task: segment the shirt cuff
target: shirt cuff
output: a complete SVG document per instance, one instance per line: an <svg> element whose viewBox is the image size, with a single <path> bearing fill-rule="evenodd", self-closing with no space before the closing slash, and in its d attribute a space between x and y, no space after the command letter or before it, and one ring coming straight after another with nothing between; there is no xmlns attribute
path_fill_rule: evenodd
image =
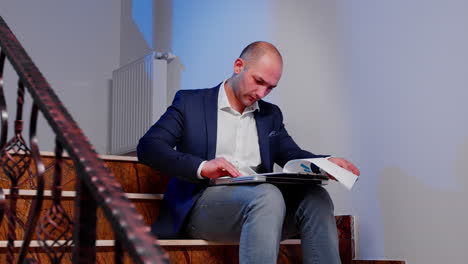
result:
<svg viewBox="0 0 468 264"><path fill-rule="evenodd" d="M202 175L201 177L201 172L202 168L207 161L202 161L204 162L201 162L198 168L197 173L197 178L200 179L205 179Z"/></svg>

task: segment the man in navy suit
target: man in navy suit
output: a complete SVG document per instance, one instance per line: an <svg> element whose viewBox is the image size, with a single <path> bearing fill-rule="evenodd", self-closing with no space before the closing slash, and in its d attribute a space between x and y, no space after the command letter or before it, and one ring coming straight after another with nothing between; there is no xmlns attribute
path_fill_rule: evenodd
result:
<svg viewBox="0 0 468 264"><path fill-rule="evenodd" d="M233 75L216 87L207 89L178 91L172 104L160 119L141 139L138 146L138 156L140 161L172 177L165 194L158 222L153 225L153 232L161 238L174 238L184 236L222 242L240 242L239 256L241 263L276 263L281 239L300 234L304 263L340 263L337 234L333 211L333 204L326 190L319 186L276 186L271 184L208 186L208 179L224 176L236 177L246 174L252 166L263 172L272 172L274 163L282 166L290 159L322 157L301 149L288 134L284 126L282 113L276 105L261 100L276 87L281 77L283 63L281 54L272 44L260 41L249 44L234 63ZM334 157L329 160L358 175L359 171L353 164L343 159Z"/></svg>

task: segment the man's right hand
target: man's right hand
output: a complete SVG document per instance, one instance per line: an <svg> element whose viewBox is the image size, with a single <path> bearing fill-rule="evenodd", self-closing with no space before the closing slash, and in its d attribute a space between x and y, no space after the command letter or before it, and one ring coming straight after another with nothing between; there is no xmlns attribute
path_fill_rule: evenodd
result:
<svg viewBox="0 0 468 264"><path fill-rule="evenodd" d="M229 162L225 158L221 157L222 158L218 158L211 160L207 161L203 166L200 174L204 177L209 178L215 179L223 176L227 176L236 177L241 176L241 174L234 165Z"/></svg>

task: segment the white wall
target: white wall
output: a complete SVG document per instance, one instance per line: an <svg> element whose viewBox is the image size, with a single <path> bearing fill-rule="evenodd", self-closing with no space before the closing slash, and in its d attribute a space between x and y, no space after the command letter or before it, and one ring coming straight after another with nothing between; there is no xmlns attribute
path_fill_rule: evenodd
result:
<svg viewBox="0 0 468 264"><path fill-rule="evenodd" d="M10 27L57 94L88 137L98 152L105 153L108 141L108 95L112 70L119 66L120 3L114 0L96 1L89 0L71 1L56 1L52 0L32 1L2 0L0 7L0 14L6 21ZM14 103L15 85L17 78L13 74L10 68L7 68L6 83L9 100L10 120L15 116ZM43 150L53 150L53 139L43 119L40 124L39 139ZM30 107L24 111L30 113ZM28 134L26 129L26 139Z"/></svg>
<svg viewBox="0 0 468 264"><path fill-rule="evenodd" d="M465 241L468 231L463 226L467 215L464 204L468 197L466 174L468 167L468 125L466 115L468 56L467 15L468 1L372 1L360 0L356 1L339 1L340 18L344 31L347 84L343 89L347 97L350 125L347 129L352 136L352 155L361 166L363 178L353 193L353 211L359 216L361 243L360 255L364 257L375 257L406 258L409 263L466 263L466 253L468 247Z"/></svg>
<svg viewBox="0 0 468 264"><path fill-rule="evenodd" d="M343 90L346 82L346 72L343 55L344 48L342 28L337 19L338 13L337 2L330 0L326 1L320 0L298 0L294 3L283 1L277 1L272 16L276 18L274 24L274 39L284 58L284 70L282 79L276 91L278 98L275 102L281 106L284 115L286 127L299 145L303 148L319 154L329 154L348 158L353 161L350 136L348 130L350 126L346 104L347 98ZM349 209L350 193L340 186L332 183L327 188L332 194L335 204L335 211L339 214L353 214Z"/></svg>

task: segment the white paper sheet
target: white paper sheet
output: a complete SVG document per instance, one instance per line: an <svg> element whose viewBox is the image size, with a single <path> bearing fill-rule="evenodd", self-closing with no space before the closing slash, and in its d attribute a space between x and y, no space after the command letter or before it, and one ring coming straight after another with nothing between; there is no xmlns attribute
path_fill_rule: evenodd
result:
<svg viewBox="0 0 468 264"><path fill-rule="evenodd" d="M310 164L313 163L321 169L334 177L349 190L351 189L358 178L358 176L343 168L331 162L325 158L314 158L310 159L304 159L292 160L287 163L282 171L289 172L303 172L310 173Z"/></svg>

